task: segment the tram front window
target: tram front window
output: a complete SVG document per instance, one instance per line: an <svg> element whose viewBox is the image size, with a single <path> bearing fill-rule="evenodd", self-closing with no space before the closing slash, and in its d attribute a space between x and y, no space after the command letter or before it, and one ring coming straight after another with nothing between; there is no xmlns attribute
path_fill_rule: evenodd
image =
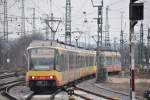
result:
<svg viewBox="0 0 150 100"><path fill-rule="evenodd" d="M47 69L51 70L54 69L54 50L53 49L43 48L38 48L34 49L31 49L30 52L30 61L29 59L30 65L30 70L49 70Z"/></svg>
<svg viewBox="0 0 150 100"><path fill-rule="evenodd" d="M54 63L54 58L32 58L30 65L31 63L30 67L31 65L31 69L36 69L34 70L38 69L37 70L39 69L40 70L44 69L42 70L47 69L53 69Z"/></svg>

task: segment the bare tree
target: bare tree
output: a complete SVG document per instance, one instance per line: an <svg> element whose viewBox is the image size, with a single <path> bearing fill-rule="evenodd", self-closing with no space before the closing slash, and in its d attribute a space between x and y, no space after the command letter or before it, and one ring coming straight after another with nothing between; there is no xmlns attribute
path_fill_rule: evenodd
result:
<svg viewBox="0 0 150 100"><path fill-rule="evenodd" d="M23 36L15 40L7 42L8 43L4 42L0 42L0 52L1 59L0 62L2 66L3 64L4 69L9 69L13 70L17 68L25 68L26 70L27 63L26 59L24 55L27 48L31 41L36 40L42 40L44 39L42 35L40 34L30 34L32 35L24 36ZM9 57L10 63L7 63L7 60ZM1 44L5 45L2 48ZM1 51L5 51L7 53L1 52ZM1 57L5 56L4 57L4 58ZM3 62L5 63L2 63Z"/></svg>

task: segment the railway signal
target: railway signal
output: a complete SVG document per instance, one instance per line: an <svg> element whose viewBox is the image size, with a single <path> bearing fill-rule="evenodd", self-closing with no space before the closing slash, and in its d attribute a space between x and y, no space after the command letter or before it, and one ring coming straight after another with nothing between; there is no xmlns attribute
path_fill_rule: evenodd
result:
<svg viewBox="0 0 150 100"><path fill-rule="evenodd" d="M137 0L130 0L129 11L130 27L130 34L129 32L130 36L129 34L130 44L130 100L135 100L135 84L134 71L135 67L134 52L134 43L135 39L134 35L135 37L134 32L134 26L137 24L138 20L143 20L144 16L143 18L144 14L142 13L144 13L143 8L144 8L144 4L143 3L139 3L139 1Z"/></svg>
<svg viewBox="0 0 150 100"><path fill-rule="evenodd" d="M137 0L132 0L130 1L129 12L129 16L130 20L143 20L144 16L143 12L144 14L144 3L136 3Z"/></svg>

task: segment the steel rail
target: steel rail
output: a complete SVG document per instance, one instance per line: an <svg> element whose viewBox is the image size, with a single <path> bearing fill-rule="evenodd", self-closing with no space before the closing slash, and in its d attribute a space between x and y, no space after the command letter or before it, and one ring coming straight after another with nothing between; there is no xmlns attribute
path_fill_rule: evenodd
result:
<svg viewBox="0 0 150 100"><path fill-rule="evenodd" d="M15 76L15 75L14 71L13 73L3 74L0 75L0 79L2 79Z"/></svg>
<svg viewBox="0 0 150 100"><path fill-rule="evenodd" d="M50 98L50 100L54 100L56 95L61 92L63 91L60 89L57 90L53 93L52 94Z"/></svg>
<svg viewBox="0 0 150 100"><path fill-rule="evenodd" d="M105 90L109 92L111 92L122 95L127 96L129 96L129 94L121 91L114 90L107 88L96 85L95 85L97 88ZM140 96L136 96L135 98L139 100L145 99L144 98Z"/></svg>
<svg viewBox="0 0 150 100"><path fill-rule="evenodd" d="M86 100L94 100L92 99L79 94L75 93L73 94L76 96L82 98Z"/></svg>
<svg viewBox="0 0 150 100"><path fill-rule="evenodd" d="M22 79L17 79L12 81L8 81L10 82L0 84L0 91L2 91L8 87L12 85L10 84L18 83L16 82L24 81L24 78L20 78Z"/></svg>
<svg viewBox="0 0 150 100"><path fill-rule="evenodd" d="M79 90L93 95L104 98L104 99L113 100L117 100L117 99L110 97L108 97L108 96L96 93L83 89L84 88L75 87L76 90Z"/></svg>
<svg viewBox="0 0 150 100"><path fill-rule="evenodd" d="M21 80L17 82L10 85L11 86L6 87L5 92L3 92L3 96L5 96L11 100L18 100L18 99L9 94L9 90L15 86L21 84L25 83L26 82Z"/></svg>

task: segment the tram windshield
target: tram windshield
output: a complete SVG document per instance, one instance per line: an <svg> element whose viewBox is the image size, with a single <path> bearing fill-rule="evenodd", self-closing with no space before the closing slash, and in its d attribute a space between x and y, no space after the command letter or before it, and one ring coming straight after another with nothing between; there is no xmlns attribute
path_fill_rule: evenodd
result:
<svg viewBox="0 0 150 100"><path fill-rule="evenodd" d="M35 48L37 49L32 49L30 52L30 70L48 70L48 69L52 70L54 67L54 49L40 48Z"/></svg>

